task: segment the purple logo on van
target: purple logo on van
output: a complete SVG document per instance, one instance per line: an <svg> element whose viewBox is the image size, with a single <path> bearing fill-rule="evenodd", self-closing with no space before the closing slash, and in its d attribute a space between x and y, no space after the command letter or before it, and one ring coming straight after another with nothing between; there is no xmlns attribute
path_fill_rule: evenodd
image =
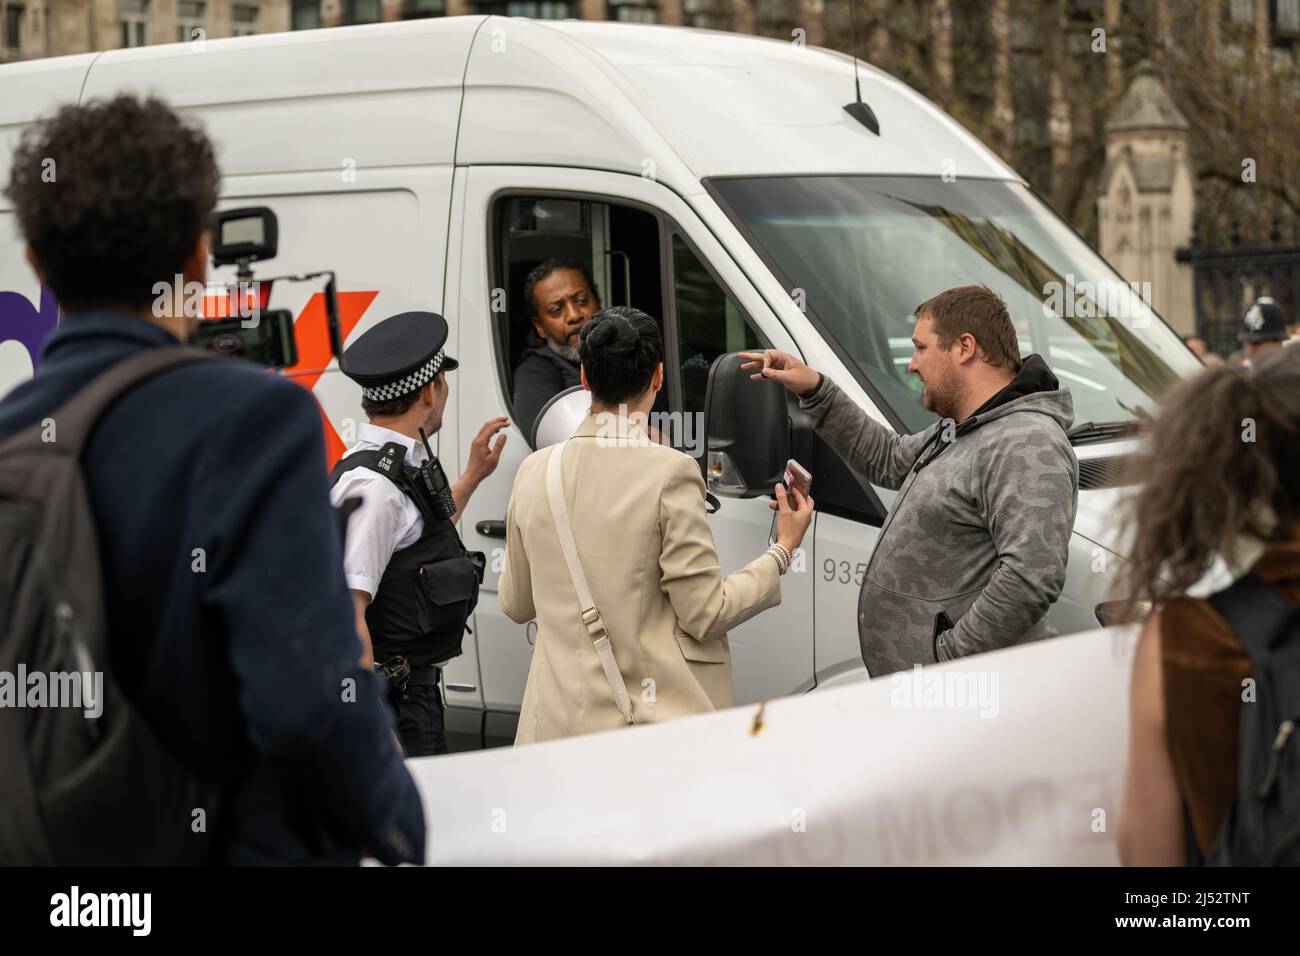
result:
<svg viewBox="0 0 1300 956"><path fill-rule="evenodd" d="M45 340L54 329L58 320L58 307L53 293L47 287L41 287L39 309L34 308L26 296L16 292L0 291L0 342L15 340L24 346L28 353L34 370L37 366Z"/></svg>

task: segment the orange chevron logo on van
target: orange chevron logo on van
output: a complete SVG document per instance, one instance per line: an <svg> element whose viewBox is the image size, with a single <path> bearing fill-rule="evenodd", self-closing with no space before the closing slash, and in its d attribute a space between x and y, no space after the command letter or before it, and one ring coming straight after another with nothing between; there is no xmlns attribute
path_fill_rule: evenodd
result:
<svg viewBox="0 0 1300 956"><path fill-rule="evenodd" d="M317 292L311 297L295 319L294 328L299 354L298 364L284 370L292 376L291 380L310 390L314 389L324 369L332 359L324 299L324 294ZM341 341L346 341L379 291L337 292ZM320 410L326 447L327 468L332 468L347 448L321 406Z"/></svg>

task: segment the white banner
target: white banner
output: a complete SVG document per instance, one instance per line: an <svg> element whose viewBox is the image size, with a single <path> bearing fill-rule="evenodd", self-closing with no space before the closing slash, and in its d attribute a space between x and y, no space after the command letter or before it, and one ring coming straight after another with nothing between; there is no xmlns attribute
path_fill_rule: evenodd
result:
<svg viewBox="0 0 1300 956"><path fill-rule="evenodd" d="M537 745L407 761L425 798L429 865L648 864L835 865L1114 865L1118 862L1114 838L1127 749L1128 681L1135 629L1111 629L1070 636L767 703L755 732L756 706Z"/></svg>

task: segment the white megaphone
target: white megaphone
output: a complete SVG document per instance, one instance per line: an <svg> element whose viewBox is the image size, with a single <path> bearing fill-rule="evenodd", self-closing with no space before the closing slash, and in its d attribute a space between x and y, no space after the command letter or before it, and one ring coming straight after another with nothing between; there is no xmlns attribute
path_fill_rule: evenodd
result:
<svg viewBox="0 0 1300 956"><path fill-rule="evenodd" d="M532 449L538 450L564 441L571 437L578 426L590 412L591 394L579 384L557 393L542 407L533 424L529 438Z"/></svg>

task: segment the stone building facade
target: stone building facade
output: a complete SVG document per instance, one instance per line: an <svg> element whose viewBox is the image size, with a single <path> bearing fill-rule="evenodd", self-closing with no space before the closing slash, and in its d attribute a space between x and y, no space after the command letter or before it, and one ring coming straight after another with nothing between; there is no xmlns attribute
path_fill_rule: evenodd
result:
<svg viewBox="0 0 1300 956"><path fill-rule="evenodd" d="M355 24L443 16L490 14L553 19L572 18L680 25L754 33L761 29L770 35L790 35L799 28L807 44L823 43L825 0L0 0L0 62L188 40Z"/></svg>
<svg viewBox="0 0 1300 956"><path fill-rule="evenodd" d="M290 0L0 0L0 62L199 39L290 30Z"/></svg>
<svg viewBox="0 0 1300 956"><path fill-rule="evenodd" d="M1195 175L1188 153L1188 123L1148 64L1143 65L1110 115L1105 131L1106 164L1101 179L1098 203L1099 251L1124 277L1150 282L1151 305L1184 335L1193 332L1193 278L1190 264L1177 261L1176 252L1190 241L1195 205Z"/></svg>

